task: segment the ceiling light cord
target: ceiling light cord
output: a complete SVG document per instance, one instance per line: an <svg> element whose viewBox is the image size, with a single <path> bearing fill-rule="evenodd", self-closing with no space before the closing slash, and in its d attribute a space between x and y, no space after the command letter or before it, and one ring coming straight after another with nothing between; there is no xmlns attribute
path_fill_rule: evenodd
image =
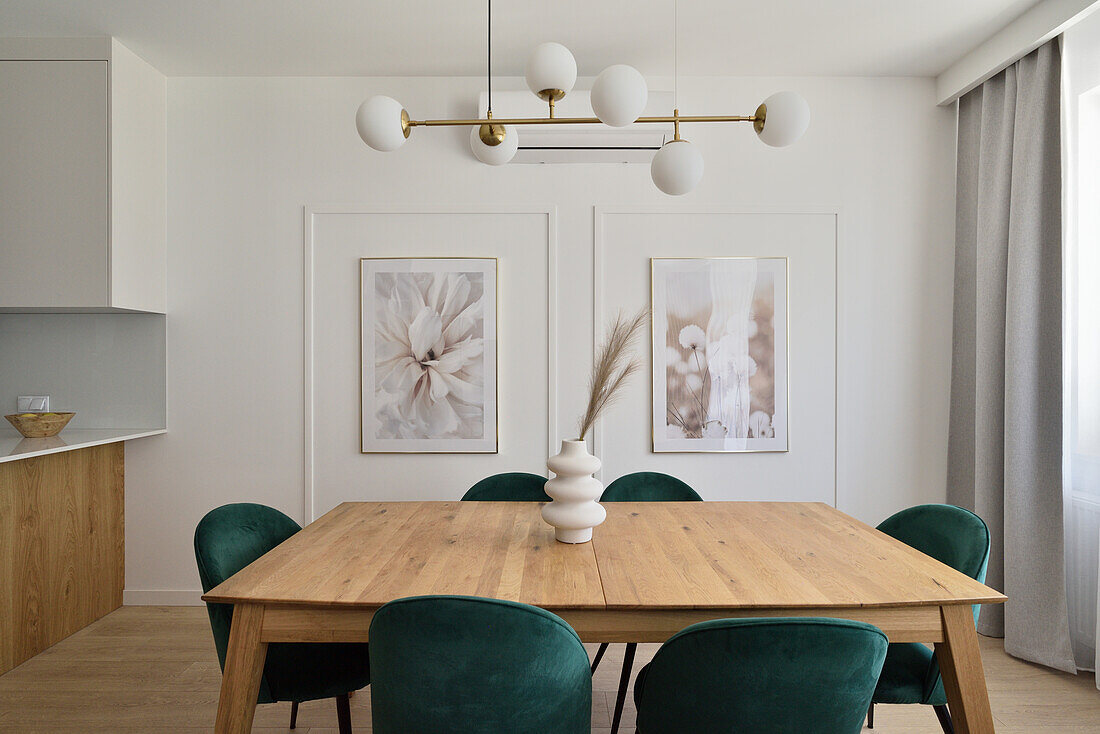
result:
<svg viewBox="0 0 1100 734"><path fill-rule="evenodd" d="M491 0L487 0L487 77L488 99L488 112L491 113L492 109L491 65Z"/></svg>
<svg viewBox="0 0 1100 734"><path fill-rule="evenodd" d="M678 18L678 0L674 0L674 107L678 109Z"/></svg>

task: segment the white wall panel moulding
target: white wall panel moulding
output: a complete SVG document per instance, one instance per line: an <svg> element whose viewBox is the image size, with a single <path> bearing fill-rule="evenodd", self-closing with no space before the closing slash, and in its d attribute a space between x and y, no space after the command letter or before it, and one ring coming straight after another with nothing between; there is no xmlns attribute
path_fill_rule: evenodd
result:
<svg viewBox="0 0 1100 734"><path fill-rule="evenodd" d="M545 456L556 452L559 435L557 408L557 209L555 205L497 203L489 205L326 205L305 207L304 277L304 337L303 516L308 523L345 499L367 499L358 490L364 466L371 466L371 487L399 487L414 476L413 484L439 485L458 476L463 489L501 465L530 469L543 466ZM499 343L499 443L497 453L435 455L435 461L424 454L349 454L342 451L343 423L360 420L359 353L335 355L351 341L317 324L331 324L334 314L353 313L357 322L361 292L343 292L337 287L349 262L357 264L360 257L496 257L499 261ZM355 384L341 390L338 365L353 363ZM517 360L517 345L527 343L529 365ZM535 282L545 289L545 298L534 297ZM545 442L528 440L545 430ZM545 394L534 386L545 384ZM428 477L437 468L441 475Z"/></svg>
<svg viewBox="0 0 1100 734"><path fill-rule="evenodd" d="M782 257L788 260L789 348L790 371L785 390L792 398L789 452L733 454L654 453L651 386L645 378L627 384L623 399L595 428L592 451L604 461L599 478L605 482L630 471L647 470L671 472L714 499L724 472L737 471L736 484L744 497L839 504L838 409L839 380L838 347L841 338L838 294L840 206L761 206L605 205L594 209L593 348L602 339L604 326L617 307L628 313L653 298L649 258ZM648 353L642 358L653 365Z"/></svg>

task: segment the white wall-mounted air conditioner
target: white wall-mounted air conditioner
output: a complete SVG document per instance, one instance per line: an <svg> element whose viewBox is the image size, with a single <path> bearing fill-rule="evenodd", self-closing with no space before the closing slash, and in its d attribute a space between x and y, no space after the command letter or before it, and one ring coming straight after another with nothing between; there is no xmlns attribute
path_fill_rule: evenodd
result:
<svg viewBox="0 0 1100 734"><path fill-rule="evenodd" d="M649 164L654 154L673 134L673 124L634 124L620 129L602 124L538 124L515 126L519 133L519 148L511 163L640 163ZM546 117L548 105L529 91L495 92L493 96L493 116L498 119ZM555 105L555 117L593 117L588 90L573 90ZM673 93L650 91L646 108L641 116L665 116L672 115ZM480 92L478 102L478 115L483 117L487 102L487 92Z"/></svg>

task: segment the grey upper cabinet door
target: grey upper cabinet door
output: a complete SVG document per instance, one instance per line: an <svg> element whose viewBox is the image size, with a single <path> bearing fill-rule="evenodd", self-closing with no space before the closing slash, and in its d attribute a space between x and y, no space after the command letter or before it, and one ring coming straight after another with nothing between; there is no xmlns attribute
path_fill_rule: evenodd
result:
<svg viewBox="0 0 1100 734"><path fill-rule="evenodd" d="M5 61L0 61L0 308L101 308L109 305L108 63L104 61Z"/></svg>

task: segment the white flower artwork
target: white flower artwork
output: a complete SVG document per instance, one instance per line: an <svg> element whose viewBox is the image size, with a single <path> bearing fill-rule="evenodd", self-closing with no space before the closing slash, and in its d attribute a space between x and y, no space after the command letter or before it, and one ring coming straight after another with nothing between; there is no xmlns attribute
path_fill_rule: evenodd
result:
<svg viewBox="0 0 1100 734"><path fill-rule="evenodd" d="M497 448L496 413L496 259L368 258L361 260L362 396L362 451L428 453L495 452Z"/></svg>
<svg viewBox="0 0 1100 734"><path fill-rule="evenodd" d="M658 452L712 451L716 452L787 451L787 258L725 258L655 258L651 261L652 281L653 371L653 451Z"/></svg>

